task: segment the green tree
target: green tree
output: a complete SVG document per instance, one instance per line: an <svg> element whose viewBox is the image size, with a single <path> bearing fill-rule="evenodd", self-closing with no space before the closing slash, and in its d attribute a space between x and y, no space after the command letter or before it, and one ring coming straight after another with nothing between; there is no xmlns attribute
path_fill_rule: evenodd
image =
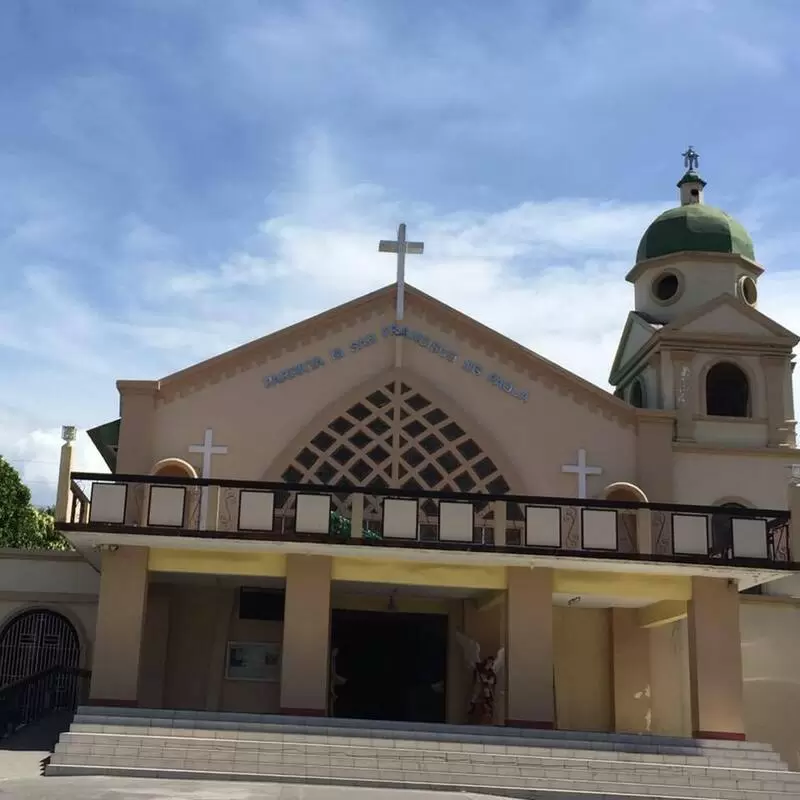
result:
<svg viewBox="0 0 800 800"><path fill-rule="evenodd" d="M31 549L70 550L68 542L54 529L54 517L51 508L37 508L32 505L30 490L24 485L18 471L0 455L0 547Z"/></svg>

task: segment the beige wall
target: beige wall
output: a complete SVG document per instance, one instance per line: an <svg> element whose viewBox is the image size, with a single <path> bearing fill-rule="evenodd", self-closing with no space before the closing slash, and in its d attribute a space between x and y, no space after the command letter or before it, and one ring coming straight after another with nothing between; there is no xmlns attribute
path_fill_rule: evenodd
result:
<svg viewBox="0 0 800 800"><path fill-rule="evenodd" d="M292 351L169 402L158 402L154 418L154 460L179 456L200 467L200 456L188 454L188 446L199 443L206 427L213 427L215 442L228 447L228 455L213 456L212 468L216 476L253 479L279 476L291 458L330 418L374 389L377 383L390 380L395 357L395 337L382 337L381 328L392 323L390 307L385 312L367 317L319 340L303 342ZM411 301L404 325L425 333L459 354L454 364L408 340L402 340L404 381L432 386L443 399L444 410L463 420L484 450L493 458L517 491L554 495L572 495L576 489L576 476L563 474L560 465L574 463L579 447L586 449L590 464L603 464L604 475L589 477L589 494L597 494L610 482L630 479L635 467L635 435L633 425L624 425L596 408L563 392L552 380L518 371L485 352L477 341L461 341L454 332L416 314ZM344 346L366 333L376 333L377 343L337 361L266 390L263 385L263 377L318 355L325 357L333 346ZM509 396L485 379L493 371L531 394L527 404ZM484 376L478 378L461 367L468 357L481 364ZM558 416L561 425L553 427L550 421ZM237 412L234 416L225 411L235 405Z"/></svg>
<svg viewBox="0 0 800 800"><path fill-rule="evenodd" d="M380 375L392 367L394 355L393 341L379 337L377 343L355 354L348 353L341 361L331 362L327 354L332 347L343 346L369 332L380 332L381 327L392 322L388 307L383 315L369 316L319 340L308 341L265 362L167 403L160 402L155 413L154 460L170 457L184 458L199 469L202 456L188 453L188 446L202 442L203 434L207 426L213 428L215 442L228 447L228 455L213 456L212 474L233 478L260 479L278 454L328 405L371 377ZM322 356L328 362L321 368L268 389L263 384L264 377L316 356ZM236 407L236 414L229 414L230 407ZM259 447L251 446L257 440Z"/></svg>
<svg viewBox="0 0 800 800"><path fill-rule="evenodd" d="M685 449L675 453L673 467L675 490L674 502L689 504L712 504L724 498L738 497L759 508L782 509L787 507L787 492L788 468L797 458L797 454L788 453L784 456L770 456L748 455L740 452L724 453L704 453L698 450Z"/></svg>
<svg viewBox="0 0 800 800"><path fill-rule="evenodd" d="M49 610L61 614L73 624L79 638L81 650L80 665L85 668L91 667L97 609L97 596L100 579L99 573L78 554L49 551L22 551L11 549L0 549L0 631L19 614L31 609Z"/></svg>

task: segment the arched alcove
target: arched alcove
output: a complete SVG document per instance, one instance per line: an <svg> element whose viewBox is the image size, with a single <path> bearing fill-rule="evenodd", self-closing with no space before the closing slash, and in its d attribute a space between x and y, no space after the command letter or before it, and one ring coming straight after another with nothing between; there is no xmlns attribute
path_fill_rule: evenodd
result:
<svg viewBox="0 0 800 800"><path fill-rule="evenodd" d="M715 364L708 369L705 378L705 403L707 416L716 416L740 418L747 418L752 415L750 381L742 368L731 362L723 361Z"/></svg>
<svg viewBox="0 0 800 800"><path fill-rule="evenodd" d="M198 478L197 473L194 467L189 463L183 459L175 457L163 458L151 467L150 475L156 476L157 475L167 477L181 477Z"/></svg>
<svg viewBox="0 0 800 800"><path fill-rule="evenodd" d="M633 553L638 552L638 515L636 509L617 509L617 528L619 547L620 552ZM635 484L627 482L615 482L605 487L602 494L603 499L622 502L648 503L648 499L644 492Z"/></svg>

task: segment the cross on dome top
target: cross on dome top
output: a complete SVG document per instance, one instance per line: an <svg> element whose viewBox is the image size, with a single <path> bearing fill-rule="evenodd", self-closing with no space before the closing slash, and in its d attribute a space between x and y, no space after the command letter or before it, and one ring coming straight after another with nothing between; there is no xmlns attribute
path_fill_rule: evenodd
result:
<svg viewBox="0 0 800 800"><path fill-rule="evenodd" d="M692 171L697 171L699 164L699 155L691 145L690 145L682 155L684 159L684 165L687 170Z"/></svg>

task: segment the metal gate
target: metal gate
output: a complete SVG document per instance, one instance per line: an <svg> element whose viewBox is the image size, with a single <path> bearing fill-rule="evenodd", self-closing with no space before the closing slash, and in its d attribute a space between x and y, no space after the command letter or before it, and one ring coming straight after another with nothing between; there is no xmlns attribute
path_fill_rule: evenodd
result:
<svg viewBox="0 0 800 800"><path fill-rule="evenodd" d="M39 673L52 667L78 668L80 660L80 642L74 626L62 615L49 610L34 609L22 613L7 624L0 635L0 688Z"/></svg>

